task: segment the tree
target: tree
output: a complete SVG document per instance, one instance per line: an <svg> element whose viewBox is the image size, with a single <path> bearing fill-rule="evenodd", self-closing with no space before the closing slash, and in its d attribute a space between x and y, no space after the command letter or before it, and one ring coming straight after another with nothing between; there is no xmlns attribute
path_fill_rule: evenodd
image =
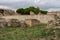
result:
<svg viewBox="0 0 60 40"><path fill-rule="evenodd" d="M47 14L47 11L40 10L41 13L43 14Z"/></svg>
<svg viewBox="0 0 60 40"><path fill-rule="evenodd" d="M37 8L33 7L29 7L24 9L22 8L20 8L15 11L18 13L24 15L29 15L31 10L33 12L36 14L38 14L40 12L43 14L47 14L47 11L40 10L37 6Z"/></svg>
<svg viewBox="0 0 60 40"><path fill-rule="evenodd" d="M29 8L25 8L27 9L24 9L24 14L26 15L30 15L30 11Z"/></svg>
<svg viewBox="0 0 60 40"><path fill-rule="evenodd" d="M40 12L39 8L32 7L28 7L30 8L28 9L36 14L38 14Z"/></svg>
<svg viewBox="0 0 60 40"><path fill-rule="evenodd" d="M20 14L24 14L24 9L22 8L20 8L15 11Z"/></svg>

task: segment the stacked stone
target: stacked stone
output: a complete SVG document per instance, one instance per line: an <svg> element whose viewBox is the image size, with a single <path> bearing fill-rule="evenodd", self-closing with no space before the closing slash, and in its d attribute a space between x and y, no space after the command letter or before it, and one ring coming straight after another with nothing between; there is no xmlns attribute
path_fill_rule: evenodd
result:
<svg viewBox="0 0 60 40"><path fill-rule="evenodd" d="M0 16L12 15L16 15L17 13L15 11L8 9L0 9Z"/></svg>
<svg viewBox="0 0 60 40"><path fill-rule="evenodd" d="M60 17L58 15L56 18L56 26L60 26Z"/></svg>

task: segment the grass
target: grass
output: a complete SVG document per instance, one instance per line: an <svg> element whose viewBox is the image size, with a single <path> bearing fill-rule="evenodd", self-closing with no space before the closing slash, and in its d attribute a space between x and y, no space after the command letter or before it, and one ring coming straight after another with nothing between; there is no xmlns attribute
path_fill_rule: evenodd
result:
<svg viewBox="0 0 60 40"><path fill-rule="evenodd" d="M24 28L25 27L20 27L12 28L14 27L6 28L0 28L0 40L34 40L32 39L37 40L39 40L37 39L43 36L44 36L46 35L42 33L46 31L45 30L46 25L42 25L40 26L36 26Z"/></svg>

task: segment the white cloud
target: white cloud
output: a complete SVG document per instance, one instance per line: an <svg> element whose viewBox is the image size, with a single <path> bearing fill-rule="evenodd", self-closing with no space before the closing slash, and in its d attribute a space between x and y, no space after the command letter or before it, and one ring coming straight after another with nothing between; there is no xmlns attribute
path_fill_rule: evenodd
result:
<svg viewBox="0 0 60 40"><path fill-rule="evenodd" d="M13 2L17 2L21 0L0 0L0 2L10 3Z"/></svg>
<svg viewBox="0 0 60 40"><path fill-rule="evenodd" d="M60 9L60 0L0 0L0 5L11 6L9 7L17 8L22 7L35 6L36 7L37 6L41 8L42 9L46 9L47 10L52 8L55 9Z"/></svg>

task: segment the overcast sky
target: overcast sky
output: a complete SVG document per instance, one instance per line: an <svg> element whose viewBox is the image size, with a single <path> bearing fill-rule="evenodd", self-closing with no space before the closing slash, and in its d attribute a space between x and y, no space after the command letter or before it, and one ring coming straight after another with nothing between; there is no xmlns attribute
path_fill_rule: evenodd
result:
<svg viewBox="0 0 60 40"><path fill-rule="evenodd" d="M8 6L15 9L21 8L25 8L31 6L39 7L41 9L46 10L53 9L51 10L55 9L53 10L57 9L55 10L60 10L60 0L0 0L0 5L4 6Z"/></svg>

